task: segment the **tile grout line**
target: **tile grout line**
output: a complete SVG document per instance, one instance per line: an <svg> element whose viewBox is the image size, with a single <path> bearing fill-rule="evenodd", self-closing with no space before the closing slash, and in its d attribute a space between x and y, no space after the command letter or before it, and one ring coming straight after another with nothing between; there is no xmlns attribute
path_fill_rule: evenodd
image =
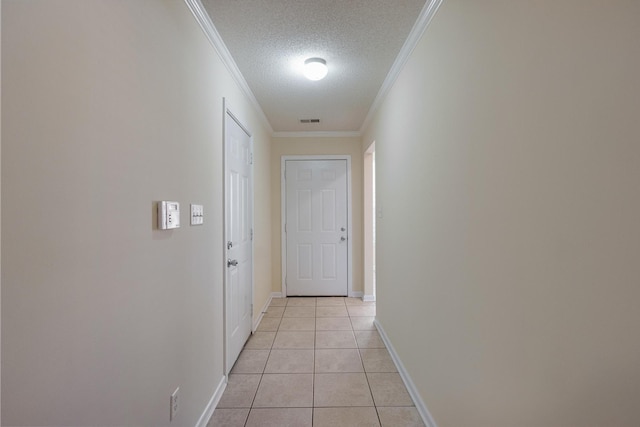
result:
<svg viewBox="0 0 640 427"><path fill-rule="evenodd" d="M280 321L277 329L275 333L274 338L269 348L269 353L265 362L265 366L264 366L260 375L260 379L250 406L244 426L247 427L248 421L251 414L254 408L255 398L256 400L258 390L259 390L263 378L265 373L266 367L272 352L274 343L281 325L283 317L280 317ZM288 300L283 307L287 308ZM284 309L283 314L284 316Z"/></svg>
<svg viewBox="0 0 640 427"><path fill-rule="evenodd" d="M363 343L360 343L357 336L357 332L361 331L371 331L368 329L362 329L362 327L357 331L354 326L353 319L360 317L372 317L370 316L363 316L364 313L358 308L358 304L351 304L354 308L355 313L360 315L352 315L346 298L342 298L341 304L337 305L330 304L326 306L327 307L344 307L347 313L345 317L348 321L348 329L355 343L354 347L357 351L362 371L352 372L355 373L364 373L367 384L372 400L372 406L349 405L344 408L351 407L374 408L379 425L382 425L378 406L375 401L372 389L364 362L362 351L369 348L367 343L367 339L363 339ZM268 348L267 358L260 374L260 378L257 386L243 425L247 427L252 413L256 416L254 410L257 410L255 403L257 399L257 394L266 374L266 368L275 348L275 342L278 335L282 330L282 323L285 318L284 313L289 306L288 304L294 302L290 299L286 299L284 305L280 306L283 310L280 316L273 339ZM316 376L320 374L317 370L316 362L319 349L317 345L318 329L318 299L314 297L313 336L312 380L311 421L311 426L315 426L315 396ZM341 346L339 338L337 342L326 348L332 350L343 350L351 348ZM274 406L269 409L278 409L307 408L306 406ZM330 334L333 332L340 332L343 330L336 326L336 328L330 328L326 331ZM322 310L326 317L341 317L343 316L329 315L332 311L330 310ZM297 330L293 329L289 332L303 332L303 330ZM304 305L299 306L295 304L290 307L304 307ZM335 372L338 373L351 373L349 372ZM291 371L291 368L284 370ZM294 372L288 372L290 375ZM371 348L379 348L375 346Z"/></svg>
<svg viewBox="0 0 640 427"><path fill-rule="evenodd" d="M254 408L254 405L256 397L264 376L264 371L266 370L266 366L271 355L271 353L273 346L274 341L275 343L275 337L277 336L277 332L276 330L276 335L274 335L274 339L269 348L269 352L267 356L267 359L260 375L260 379L250 406L249 411L249 412L245 421L245 427L246 427L249 418ZM278 325L278 330L280 326L281 325Z"/></svg>
<svg viewBox="0 0 640 427"><path fill-rule="evenodd" d="M362 356L360 344L357 340L357 336L356 338L356 344L358 348L358 352L363 368L363 370L371 396L373 404L374 410L375 410L379 425L382 426L382 422L378 411L378 407L375 400L371 386L369 380ZM350 317L349 317L351 321L351 316L349 313ZM354 337L355 335L355 330L354 332ZM353 327L353 322L352 325Z"/></svg>

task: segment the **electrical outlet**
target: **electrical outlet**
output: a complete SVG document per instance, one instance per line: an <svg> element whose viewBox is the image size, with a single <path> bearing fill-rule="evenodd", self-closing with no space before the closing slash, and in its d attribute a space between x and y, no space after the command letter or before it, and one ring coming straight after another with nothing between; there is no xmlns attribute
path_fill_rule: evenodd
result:
<svg viewBox="0 0 640 427"><path fill-rule="evenodd" d="M174 421L173 420L176 416L178 412L179 406L179 386L172 394L170 400L170 421Z"/></svg>

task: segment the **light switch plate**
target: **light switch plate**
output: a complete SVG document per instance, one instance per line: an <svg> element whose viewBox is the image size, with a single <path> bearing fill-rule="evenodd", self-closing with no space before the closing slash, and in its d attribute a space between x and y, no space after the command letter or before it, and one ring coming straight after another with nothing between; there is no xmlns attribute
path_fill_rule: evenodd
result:
<svg viewBox="0 0 640 427"><path fill-rule="evenodd" d="M191 225L202 225L204 221L204 214L203 205L191 204Z"/></svg>

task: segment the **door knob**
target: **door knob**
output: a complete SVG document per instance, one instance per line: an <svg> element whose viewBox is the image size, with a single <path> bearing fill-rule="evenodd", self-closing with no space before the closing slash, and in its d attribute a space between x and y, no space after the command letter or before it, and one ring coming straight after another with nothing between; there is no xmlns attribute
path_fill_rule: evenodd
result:
<svg viewBox="0 0 640 427"><path fill-rule="evenodd" d="M343 235L340 240L343 241L347 240L346 239Z"/></svg>
<svg viewBox="0 0 640 427"><path fill-rule="evenodd" d="M239 261L235 260L228 259L227 264L228 267L235 266L237 266Z"/></svg>

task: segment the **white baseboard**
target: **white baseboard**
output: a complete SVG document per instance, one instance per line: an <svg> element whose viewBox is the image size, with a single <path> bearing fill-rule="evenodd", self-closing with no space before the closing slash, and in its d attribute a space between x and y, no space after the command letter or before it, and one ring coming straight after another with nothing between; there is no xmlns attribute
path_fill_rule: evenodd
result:
<svg viewBox="0 0 640 427"><path fill-rule="evenodd" d="M281 298L282 293L280 292L272 292L272 293L268 299L263 306L260 312L253 325L252 333L256 331L264 315L271 303L273 298Z"/></svg>
<svg viewBox="0 0 640 427"><path fill-rule="evenodd" d="M252 332L256 331L262 319L270 304L273 297L273 293L267 300L261 309L259 314L257 318L255 320L253 326Z"/></svg>
<svg viewBox="0 0 640 427"><path fill-rule="evenodd" d="M376 300L376 299L375 295L364 295L362 298L364 302L375 302Z"/></svg>
<svg viewBox="0 0 640 427"><path fill-rule="evenodd" d="M383 341L386 346L399 373L426 427L437 427L437 426L434 420L420 396L415 385L409 375L392 345L382 326L376 317L374 323Z"/></svg>
<svg viewBox="0 0 640 427"><path fill-rule="evenodd" d="M195 427L206 427L225 390L227 383L226 377L223 377L217 387L214 393L197 423Z"/></svg>
<svg viewBox="0 0 640 427"><path fill-rule="evenodd" d="M362 298L364 294L362 291L352 291L350 292L349 292L348 296L352 298Z"/></svg>

